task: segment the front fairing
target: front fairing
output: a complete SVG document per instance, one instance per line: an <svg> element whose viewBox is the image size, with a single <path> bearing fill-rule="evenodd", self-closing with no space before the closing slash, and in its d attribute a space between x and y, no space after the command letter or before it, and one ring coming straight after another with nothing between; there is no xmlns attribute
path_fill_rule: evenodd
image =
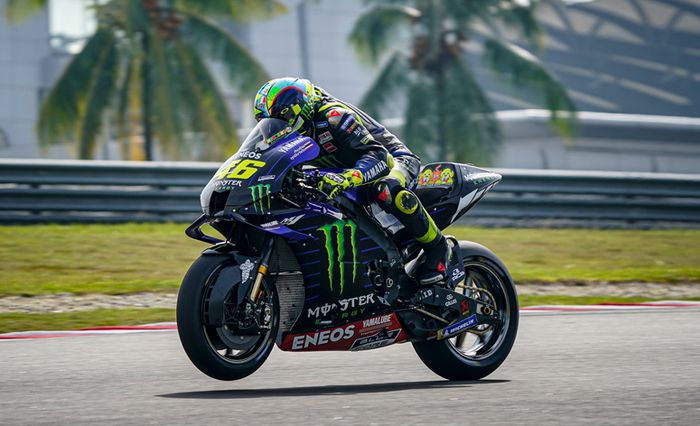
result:
<svg viewBox="0 0 700 426"><path fill-rule="evenodd" d="M282 189L284 178L291 168L314 159L319 155L320 148L312 139L301 135L288 127L285 121L273 119L265 119L256 126L237 152L224 163L203 190L200 198L202 209L207 216L214 216L223 211L257 203L264 207L269 201L269 197Z"/></svg>

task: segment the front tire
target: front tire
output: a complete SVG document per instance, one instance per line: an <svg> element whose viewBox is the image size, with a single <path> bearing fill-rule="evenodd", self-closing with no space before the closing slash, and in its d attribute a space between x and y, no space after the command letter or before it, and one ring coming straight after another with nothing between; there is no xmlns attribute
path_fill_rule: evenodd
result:
<svg viewBox="0 0 700 426"><path fill-rule="evenodd" d="M276 292L267 280L263 280L263 296L272 304L272 327L262 336L236 336L228 328L207 326L204 322L203 306L207 287L213 284L221 270L226 267L236 267L229 255L203 255L194 262L185 276L179 291L176 310L178 332L183 347L189 358L198 369L212 378L228 381L241 379L253 373L264 363L274 346L279 324L279 305Z"/></svg>
<svg viewBox="0 0 700 426"><path fill-rule="evenodd" d="M416 352L425 365L435 373L449 380L478 380L487 376L497 369L506 359L515 341L519 319L518 302L514 284L506 268L496 256L481 245L479 254L465 254L464 263L468 284L471 277L471 286L484 290L471 290L484 300L493 298L498 310L501 324L497 326L479 326L454 338L437 341L414 342L413 345Z"/></svg>

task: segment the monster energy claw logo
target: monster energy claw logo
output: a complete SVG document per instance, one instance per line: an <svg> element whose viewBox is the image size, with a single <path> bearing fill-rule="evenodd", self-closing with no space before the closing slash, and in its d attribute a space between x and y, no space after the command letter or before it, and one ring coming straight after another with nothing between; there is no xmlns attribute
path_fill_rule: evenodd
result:
<svg viewBox="0 0 700 426"><path fill-rule="evenodd" d="M265 212L265 204L268 211L270 208L270 184L259 184L250 187L252 201L254 210L261 213Z"/></svg>
<svg viewBox="0 0 700 426"><path fill-rule="evenodd" d="M356 258L356 249L355 240L356 226L354 222L338 220L336 222L317 228L324 234L326 252L327 252L329 283L332 291L334 284L334 264L338 263L339 275L339 291L341 295L344 289L345 273L345 265L344 261L346 252L346 237L349 237L350 247L352 255L352 281L355 281L357 269ZM332 242L335 234L335 246Z"/></svg>

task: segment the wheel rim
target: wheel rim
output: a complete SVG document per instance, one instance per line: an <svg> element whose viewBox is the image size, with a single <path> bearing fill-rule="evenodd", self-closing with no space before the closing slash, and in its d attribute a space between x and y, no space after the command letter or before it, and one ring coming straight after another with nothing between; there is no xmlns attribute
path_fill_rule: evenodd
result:
<svg viewBox="0 0 700 426"><path fill-rule="evenodd" d="M214 327L202 325L205 337L210 348L219 358L228 363L235 364L243 364L257 357L262 354L270 343L272 334L276 327L277 316L274 311L274 299L271 291L265 280L263 280L262 287L263 292L261 296L273 307L272 314L273 315L271 328L264 334L258 336L242 335L237 335L226 326L220 327ZM207 286L214 281L218 273L214 273L207 282Z"/></svg>
<svg viewBox="0 0 700 426"><path fill-rule="evenodd" d="M506 289L502 279L491 267L482 263L472 262L465 262L464 269L466 274L465 287L461 287L462 293L494 306L499 322L491 325L482 324L457 336L447 340L450 347L453 351L467 362L472 362L476 363L484 360L494 354L503 345L510 323L510 315L512 307L506 294ZM473 290L474 287L481 290Z"/></svg>

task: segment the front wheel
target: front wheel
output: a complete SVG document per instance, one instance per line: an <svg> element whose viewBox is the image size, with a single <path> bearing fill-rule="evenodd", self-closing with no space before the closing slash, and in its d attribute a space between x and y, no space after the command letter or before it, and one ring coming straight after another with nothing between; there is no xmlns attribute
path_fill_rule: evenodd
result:
<svg viewBox="0 0 700 426"><path fill-rule="evenodd" d="M505 267L494 254L482 247L480 254L470 254L465 251L464 266L466 277L464 283L456 289L466 295L477 299L494 308L498 314L498 322L490 325L479 325L458 336L440 341L413 342L413 346L416 352L425 365L435 373L449 380L478 380L492 373L504 362L512 347L516 337L519 317L517 296L513 281Z"/></svg>
<svg viewBox="0 0 700 426"><path fill-rule="evenodd" d="M250 375L262 365L269 355L274 345L279 323L279 306L276 291L264 278L262 285L262 292L258 299L258 306L267 312L267 330L258 334L248 334L237 333L235 328L225 325L221 327L210 326L205 323L205 313L209 314L207 302L211 293L210 289L217 281L219 275L231 277L231 274L221 274L227 268L238 268L230 256L204 255L195 261L188 271L180 288L177 303L177 328L182 345L189 358L198 369L213 378L221 380L237 380ZM231 312L229 304L223 314L225 323ZM232 283L234 295L238 283Z"/></svg>

